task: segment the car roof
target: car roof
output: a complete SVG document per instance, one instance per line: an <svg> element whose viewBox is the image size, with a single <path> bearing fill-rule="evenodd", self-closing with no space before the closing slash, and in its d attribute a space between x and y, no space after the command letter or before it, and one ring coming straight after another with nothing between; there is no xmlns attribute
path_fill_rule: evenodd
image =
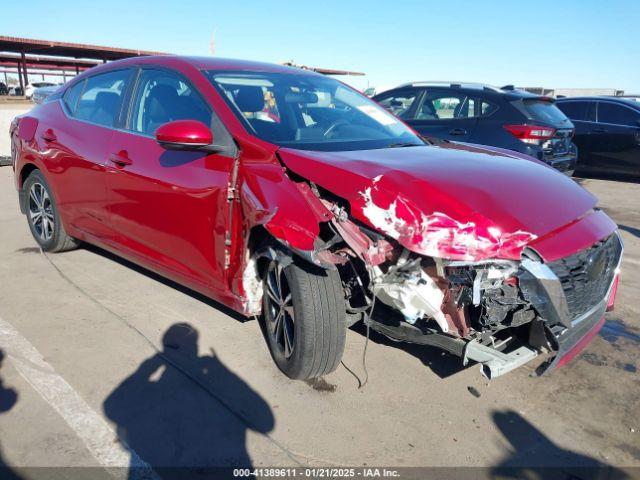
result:
<svg viewBox="0 0 640 480"><path fill-rule="evenodd" d="M557 102L578 101L606 101L623 104L640 110L640 103L637 101L630 98L621 97L613 96L578 96L576 97L564 97L557 99Z"/></svg>
<svg viewBox="0 0 640 480"><path fill-rule="evenodd" d="M387 93L395 90L407 88L424 88L428 87L459 91L465 93L476 93L481 90L485 95L503 97L509 100L514 100L526 98L550 98L545 96L518 89L511 85L507 85L502 87L497 87L486 84L474 82L454 82L432 81L419 81L406 83L380 93Z"/></svg>
<svg viewBox="0 0 640 480"><path fill-rule="evenodd" d="M262 62L215 57L195 56L161 55L155 56L146 56L132 57L114 61L101 65L99 65L83 72L82 77L86 73L90 75L99 71L116 68L120 66L149 65L156 65L170 67L189 65L200 70L240 71L253 72L285 73L294 74L321 75L312 71L298 68Z"/></svg>

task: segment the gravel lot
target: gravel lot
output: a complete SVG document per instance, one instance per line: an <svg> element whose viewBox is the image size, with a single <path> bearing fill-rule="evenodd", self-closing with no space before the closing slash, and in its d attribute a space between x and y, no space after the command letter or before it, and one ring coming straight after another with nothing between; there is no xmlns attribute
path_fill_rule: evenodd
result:
<svg viewBox="0 0 640 480"><path fill-rule="evenodd" d="M10 167L0 168L0 348L6 354L0 370L0 393L13 388L18 397L5 394L0 411L0 460L27 477L39 474L19 467L73 466L216 465L228 463L262 466L278 465L477 466L492 477L492 467L525 467L608 465L638 475L640 464L640 331L640 184L595 180L579 181L601 199L601 205L620 225L625 244L625 257L617 304L601 334L572 363L552 375L538 378L533 375L537 362L490 382L481 377L478 367L461 368L459 360L434 349L397 344L373 334L365 357L370 380L363 388L357 388L364 377L362 357L365 340L362 330L349 330L343 366L323 380L311 383L288 381L273 365L256 321L245 322L218 305L92 247L47 257L40 253L19 210ZM162 336L176 323L187 323L198 331L198 356L162 349ZM110 478L106 471L94 470L91 478ZM116 430L128 443L128 448L116 441Z"/></svg>

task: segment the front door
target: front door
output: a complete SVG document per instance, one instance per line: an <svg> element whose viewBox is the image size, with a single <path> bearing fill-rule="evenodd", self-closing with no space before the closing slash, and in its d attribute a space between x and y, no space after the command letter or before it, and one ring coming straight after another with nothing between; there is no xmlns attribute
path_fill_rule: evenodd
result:
<svg viewBox="0 0 640 480"><path fill-rule="evenodd" d="M107 181L110 219L121 247L155 269L198 290L221 289L224 278L224 237L227 225L227 186L233 162L232 156L191 151L164 150L156 141L154 135L156 129L167 122L184 119L198 120L211 126L213 111L187 80L175 72L162 69L140 69L126 128L113 134L109 151L109 172ZM221 136L214 130L214 138Z"/></svg>

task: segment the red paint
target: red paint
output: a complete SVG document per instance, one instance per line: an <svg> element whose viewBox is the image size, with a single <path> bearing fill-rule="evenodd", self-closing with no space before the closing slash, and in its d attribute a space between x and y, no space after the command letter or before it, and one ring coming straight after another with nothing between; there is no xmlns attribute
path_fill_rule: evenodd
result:
<svg viewBox="0 0 640 480"><path fill-rule="evenodd" d="M398 217L407 225L397 238L401 244L419 253L436 253L447 258L519 258L522 248L530 241L545 257L574 252L610 233L616 227L603 213L588 215L597 200L569 179L529 157L496 149L459 145L338 152L315 152L285 149L259 139L249 133L200 70L204 69L266 71L312 75L316 73L280 66L221 59L165 56L132 58L95 67L78 78L125 67L159 66L177 71L186 78L214 110L239 147L239 173L231 211L227 199L234 159L223 154L166 150L153 138L67 118L58 100L38 106L20 120L20 134L12 133L17 148L16 185L20 189L23 168L29 163L42 170L51 185L66 231L74 237L99 245L245 313L246 299L241 280L247 258L247 244L252 228L262 227L293 249L310 253L317 246L321 223L333 220L333 216L303 181L288 173L287 168L349 202L352 219L371 225L363 194L368 188L377 207L388 208L395 200ZM187 139L211 143L200 126L189 121L159 128L159 137L171 143ZM386 254L386 250L373 251L363 247L362 255L379 262ZM227 232L231 233L231 246L224 245ZM463 248L461 242L470 242L474 248Z"/></svg>
<svg viewBox="0 0 640 480"><path fill-rule="evenodd" d="M557 364L557 368L558 368L570 362L576 355L580 353L593 338L601 329L605 322L604 316L600 321L589 330L569 351L560 358Z"/></svg>
<svg viewBox="0 0 640 480"><path fill-rule="evenodd" d="M607 303L607 306L606 311L613 311L614 309L615 303L615 299L617 294L617 290L619 281L619 272L615 277L611 289Z"/></svg>
<svg viewBox="0 0 640 480"><path fill-rule="evenodd" d="M196 146L209 145L213 143L213 136L209 127L198 121L190 120L178 120L164 124L156 130L155 135L157 141L162 144L178 144Z"/></svg>
<svg viewBox="0 0 640 480"><path fill-rule="evenodd" d="M424 243L423 233L434 234L439 227L446 230L445 238L437 243L440 256L455 259L473 259L496 258L519 259L522 249L532 237L541 238L581 217L596 205L596 199L572 180L528 157L508 156L490 149L467 148L457 145L453 148L432 146L343 152L314 152L284 149L279 152L285 164L298 174L311 180L351 203L352 215L361 221L373 226L365 212L366 202L364 193L370 188L372 203L383 209L389 209L395 200L396 214L407 226L397 239L403 246L418 253L432 254L431 242ZM604 236L599 232L564 239L564 248L575 252L583 242L594 243ZM453 242L454 232L475 235L478 240L473 254ZM616 226L606 218L600 218L601 230L611 233ZM426 229L424 216L430 221Z"/></svg>

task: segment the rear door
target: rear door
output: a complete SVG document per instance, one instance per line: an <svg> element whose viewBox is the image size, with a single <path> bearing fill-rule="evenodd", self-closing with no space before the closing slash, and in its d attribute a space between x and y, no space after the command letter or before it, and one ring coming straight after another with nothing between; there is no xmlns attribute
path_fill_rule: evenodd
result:
<svg viewBox="0 0 640 480"><path fill-rule="evenodd" d="M477 124L477 100L472 96L450 89L426 88L419 103L412 113L407 123L422 135L441 139L464 142L469 140Z"/></svg>
<svg viewBox="0 0 640 480"><path fill-rule="evenodd" d="M55 176L55 184L61 209L71 228L93 237L94 241L109 243L113 238L106 211L106 157L109 144L121 111L123 97L131 78L132 69L121 69L94 75L73 85L65 94L61 102L66 119L45 128L41 135L45 143L50 173Z"/></svg>
<svg viewBox="0 0 640 480"><path fill-rule="evenodd" d="M139 72L127 122L124 129L115 133L110 142L108 186L110 218L117 235L117 240L124 251L137 257L152 268L197 290L221 289L224 276L224 236L227 225L227 188L234 155L208 154L204 152L165 150L156 142L154 134L158 127L170 121L188 119L197 120L212 126L216 144L233 144L231 138L203 98L185 77L174 71L158 68L142 68Z"/></svg>
<svg viewBox="0 0 640 480"><path fill-rule="evenodd" d="M604 100L597 103L597 124L593 124L591 130L592 140L592 154L594 167L603 173L623 174L636 176L640 176L640 112L628 106Z"/></svg>

